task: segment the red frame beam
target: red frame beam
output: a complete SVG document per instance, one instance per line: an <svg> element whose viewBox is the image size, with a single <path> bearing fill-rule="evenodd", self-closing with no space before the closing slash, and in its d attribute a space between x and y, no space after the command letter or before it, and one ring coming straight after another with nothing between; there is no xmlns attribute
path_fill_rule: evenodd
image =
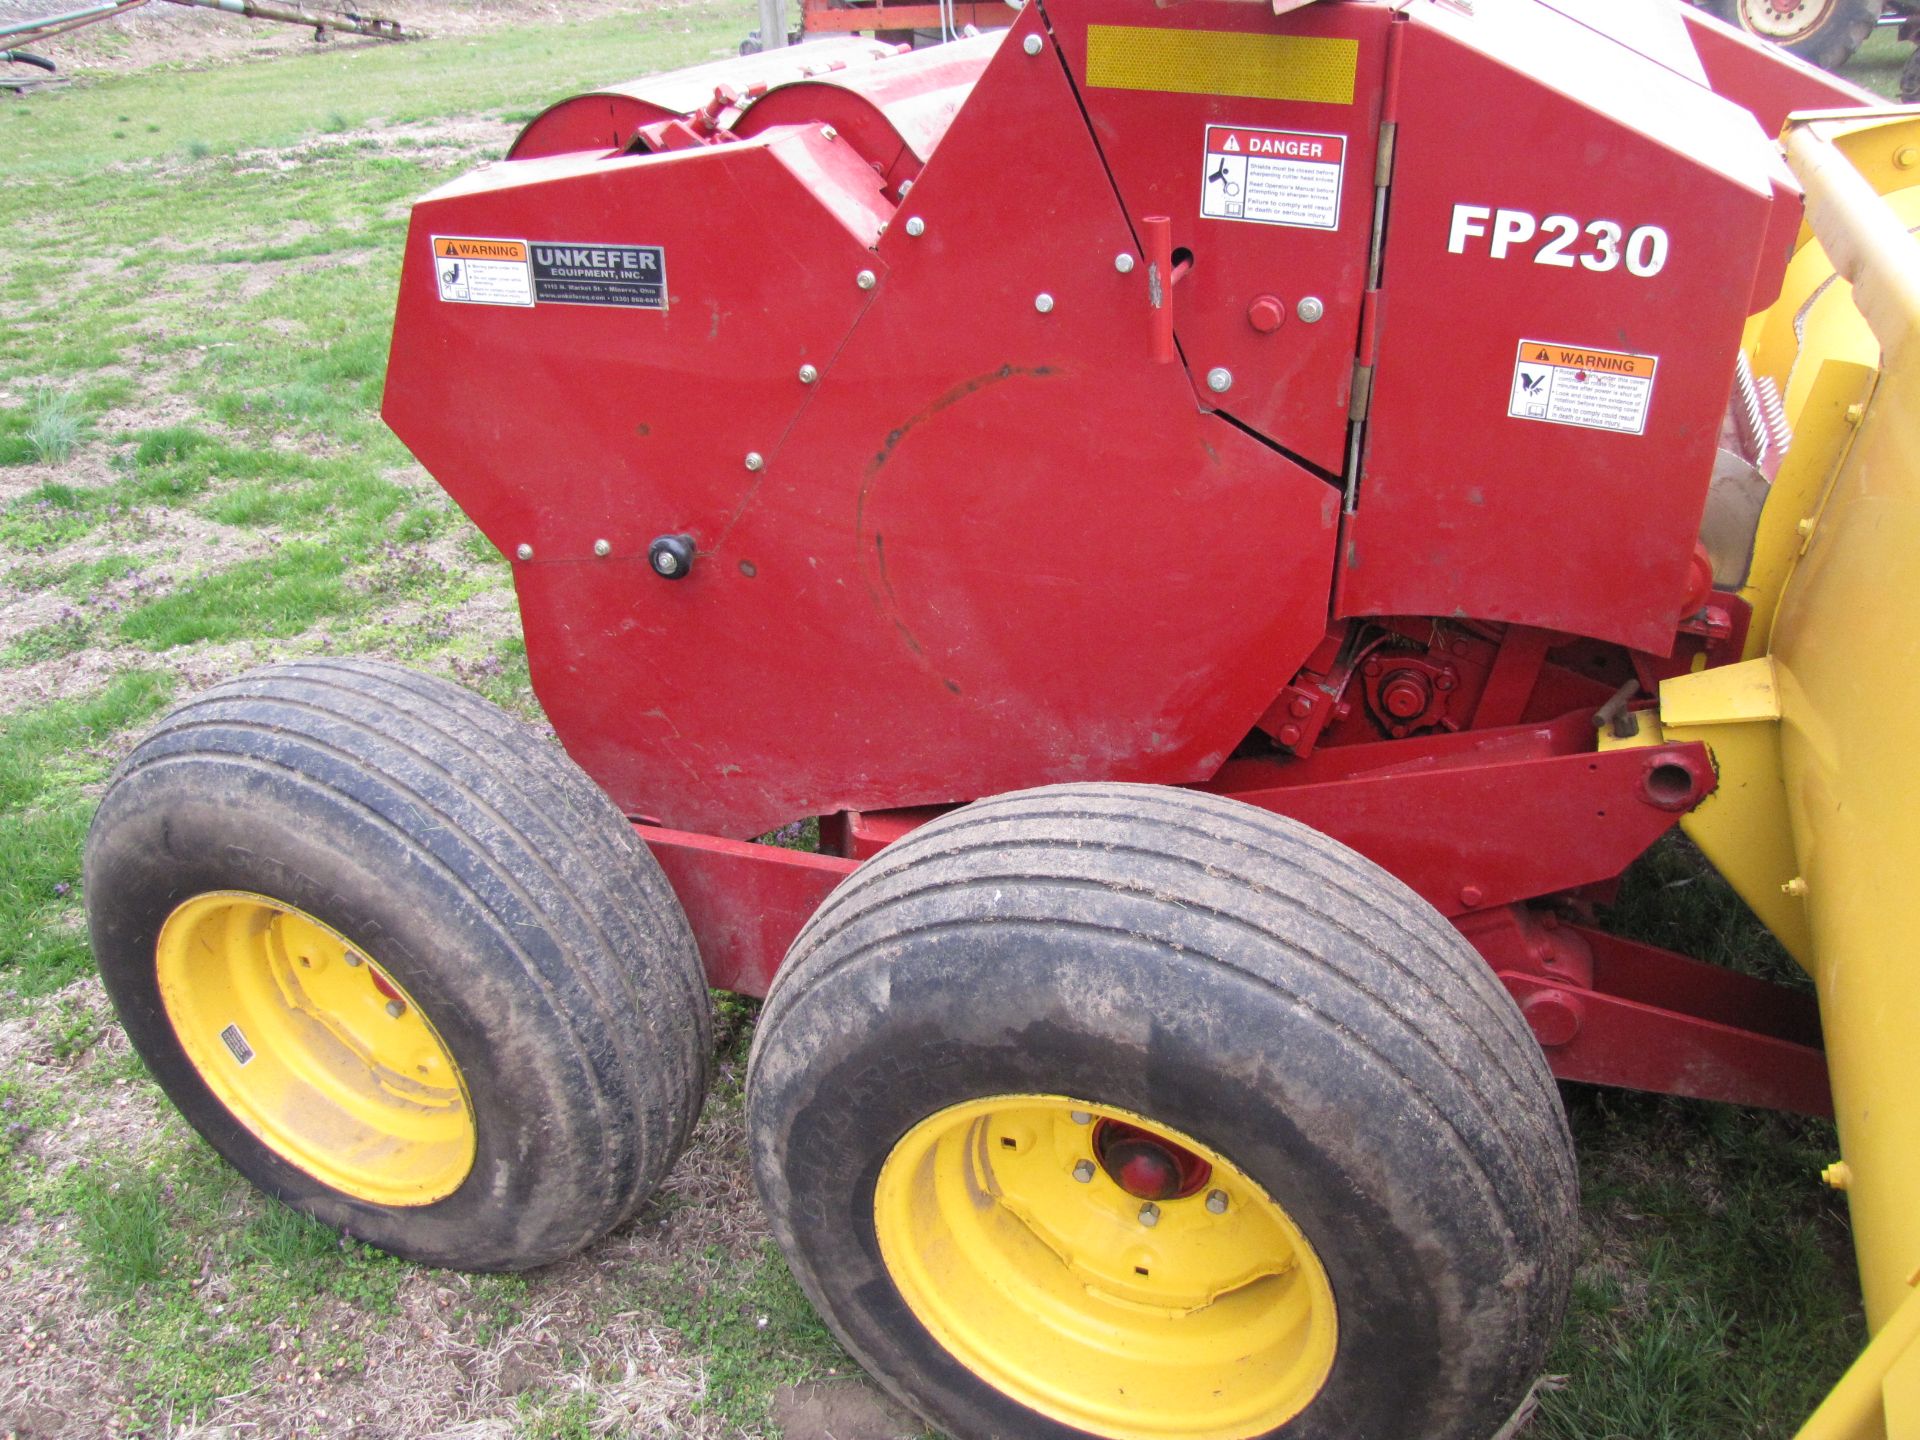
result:
<svg viewBox="0 0 1920 1440"><path fill-rule="evenodd" d="M1296 819L1360 852L1394 874L1448 916L1577 889L1618 875L1717 785L1706 746L1693 743L1596 751L1590 712L1576 712L1551 722L1396 741L1322 748L1304 759L1231 761L1203 788Z"/></svg>

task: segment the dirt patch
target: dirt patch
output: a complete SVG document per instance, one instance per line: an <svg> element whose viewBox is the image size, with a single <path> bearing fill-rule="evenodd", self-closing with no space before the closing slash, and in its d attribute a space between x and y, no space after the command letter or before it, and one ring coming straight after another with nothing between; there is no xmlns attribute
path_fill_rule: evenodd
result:
<svg viewBox="0 0 1920 1440"><path fill-rule="evenodd" d="M316 43L345 48L375 47L389 42L337 34L317 43L309 30L157 2L32 47L54 59L65 77L123 73L164 66L193 70L238 61L306 51ZM574 23L611 14L642 13L662 7L636 4L629 0L475 0L392 0L361 7L366 14L399 21L408 32L426 38L455 37L531 23ZM77 7L55 0L0 0L0 22L36 19Z"/></svg>
<svg viewBox="0 0 1920 1440"><path fill-rule="evenodd" d="M66 461L24 464L0 467L0 505L49 483L82 488L99 488L113 483L121 477L112 466L109 452L97 446L83 445Z"/></svg>
<svg viewBox="0 0 1920 1440"><path fill-rule="evenodd" d="M444 120L375 125L318 134L289 146L242 150L228 162L235 173L282 173L349 151L364 154L402 154L432 166L502 156L521 128L520 124L474 116ZM296 232L284 231L261 237L260 243L284 243L300 237ZM132 162L128 169L142 169L151 162Z"/></svg>
<svg viewBox="0 0 1920 1440"><path fill-rule="evenodd" d="M773 1418L785 1440L917 1440L927 1429L916 1417L874 1387L858 1380L814 1382L780 1388L773 1397Z"/></svg>

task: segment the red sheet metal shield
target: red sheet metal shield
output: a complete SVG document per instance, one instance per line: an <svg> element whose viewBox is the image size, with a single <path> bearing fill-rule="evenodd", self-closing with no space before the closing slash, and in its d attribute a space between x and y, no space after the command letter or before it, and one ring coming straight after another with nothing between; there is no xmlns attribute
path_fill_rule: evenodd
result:
<svg viewBox="0 0 1920 1440"><path fill-rule="evenodd" d="M1174 246L1192 252L1192 267L1173 289L1174 321L1183 356L1198 386L1218 367L1234 378L1214 402L1230 415L1329 472L1343 468L1357 329L1366 285L1388 9L1379 5L1314 5L1276 21L1266 8L1228 0L1196 0L1171 8L1146 0L1049 0L1048 13L1130 219L1162 214L1172 218ZM1256 318L1255 307L1265 296L1280 304Z"/></svg>
<svg viewBox="0 0 1920 1440"><path fill-rule="evenodd" d="M1749 115L1704 88L1531 0L1478 0L1473 17L1436 4L1409 11L1397 99L1398 137L1386 232L1381 329L1363 476L1342 549L1338 614L1464 614L1574 632L1665 654L1678 618L1742 324L1755 288L1774 195L1766 138Z"/></svg>
<svg viewBox="0 0 1920 1440"><path fill-rule="evenodd" d="M1180 367L1144 364L1151 336L1145 269L1115 267L1133 243L1054 52L1024 53L1039 16L1027 12L875 252L846 246L806 200L759 184L734 153L769 140L606 164L604 178L518 192L498 223L578 231L596 213L623 234L665 237L674 308L665 317L543 307L473 319L411 277L396 351L394 425L508 552L530 533L537 558L516 568L536 691L571 754L631 812L728 835L750 835L797 814L959 799L1074 776L1179 782L1204 777L1229 753L1323 630L1338 502L1334 489L1200 408ZM640 557L651 534L691 533L700 554L686 580L662 581ZM531 361L522 383L462 388L462 374L510 368ZM456 223L432 203L415 228ZM871 296L871 307L843 344L848 317ZM817 384L795 378L803 360L818 365Z"/></svg>

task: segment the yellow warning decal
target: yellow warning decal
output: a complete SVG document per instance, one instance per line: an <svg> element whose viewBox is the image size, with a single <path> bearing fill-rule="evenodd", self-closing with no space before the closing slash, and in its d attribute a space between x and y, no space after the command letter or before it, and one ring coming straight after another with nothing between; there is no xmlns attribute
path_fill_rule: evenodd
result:
<svg viewBox="0 0 1920 1440"><path fill-rule="evenodd" d="M1090 87L1349 105L1353 103L1358 52L1357 39L1095 24L1089 25L1085 83Z"/></svg>
<svg viewBox="0 0 1920 1440"><path fill-rule="evenodd" d="M433 245L435 256L442 258L525 263L528 259L526 242L514 240L448 237L433 237Z"/></svg>
<svg viewBox="0 0 1920 1440"><path fill-rule="evenodd" d="M1589 371L1651 379L1657 363L1656 357L1523 340L1520 347L1522 360Z"/></svg>
<svg viewBox="0 0 1920 1440"><path fill-rule="evenodd" d="M1518 344L1508 414L1512 418L1638 435L1645 433L1659 357L1523 339Z"/></svg>

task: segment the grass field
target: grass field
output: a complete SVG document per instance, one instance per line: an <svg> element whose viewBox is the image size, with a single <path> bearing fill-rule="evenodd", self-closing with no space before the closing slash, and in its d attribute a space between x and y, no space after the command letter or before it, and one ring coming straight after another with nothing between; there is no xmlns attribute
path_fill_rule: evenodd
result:
<svg viewBox="0 0 1920 1440"><path fill-rule="evenodd" d="M127 1051L90 969L78 895L80 842L105 774L155 714L201 687L266 660L315 653L379 654L450 675L534 717L505 569L377 420L397 259L411 197L503 148L517 120L566 90L726 54L753 22L751 5L703 1L585 22L182 72L148 70L0 103L0 944L0 1434L493 1436L917 1434L866 1394L771 1252L744 1172L740 1081L751 1007L723 1004L719 1079L691 1154L637 1222L578 1259L530 1276L480 1278L424 1271L339 1240L246 1189L174 1115ZM1567 1440L1786 1437L1861 1343L1843 1208L1816 1179L1834 1149L1829 1127L1764 1114L1569 1088L1585 1192L1583 1258L1573 1311L1528 1435ZM1668 846L1637 870L1616 919L1636 933L1745 965L1787 968L1745 914L1681 847Z"/></svg>

